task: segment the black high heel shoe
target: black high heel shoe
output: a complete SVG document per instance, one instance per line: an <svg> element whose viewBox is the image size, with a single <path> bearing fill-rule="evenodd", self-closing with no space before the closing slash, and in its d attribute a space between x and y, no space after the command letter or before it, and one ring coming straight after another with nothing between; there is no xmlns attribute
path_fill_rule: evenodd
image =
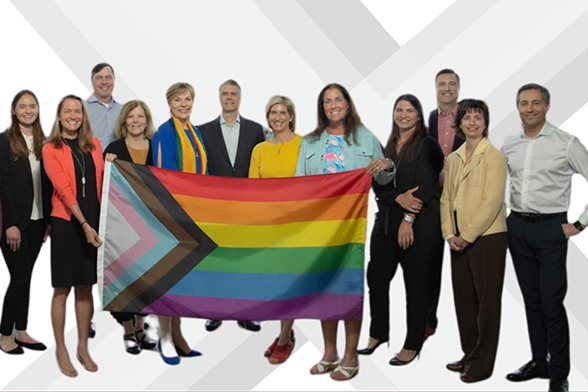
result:
<svg viewBox="0 0 588 392"><path fill-rule="evenodd" d="M420 350L416 352L413 358L407 361L400 360L397 356L393 357L389 362L390 365L395 366L402 366L407 365L414 361L417 357L420 358Z"/></svg>
<svg viewBox="0 0 588 392"><path fill-rule="evenodd" d="M381 345L385 343L388 343L388 340L378 340L378 342L374 347L370 348L366 347L367 348L357 350L357 354L362 355L370 355L374 353L377 348Z"/></svg>

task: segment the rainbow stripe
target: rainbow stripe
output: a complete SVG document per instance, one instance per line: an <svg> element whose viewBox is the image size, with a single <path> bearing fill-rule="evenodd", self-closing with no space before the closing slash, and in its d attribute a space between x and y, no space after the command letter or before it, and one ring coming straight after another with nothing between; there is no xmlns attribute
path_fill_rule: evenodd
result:
<svg viewBox="0 0 588 392"><path fill-rule="evenodd" d="M278 179L239 179L196 175L136 165L117 161L110 169L104 192L101 231L105 244L98 254L101 267L100 282L104 307L108 310L206 318L223 319L361 319L363 310L364 258L367 206L371 177L361 170L338 174Z"/></svg>

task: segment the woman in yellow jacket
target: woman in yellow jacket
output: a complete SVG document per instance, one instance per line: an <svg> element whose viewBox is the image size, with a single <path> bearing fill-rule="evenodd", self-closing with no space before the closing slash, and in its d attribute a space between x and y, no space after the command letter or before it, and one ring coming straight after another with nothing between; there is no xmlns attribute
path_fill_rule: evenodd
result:
<svg viewBox="0 0 588 392"><path fill-rule="evenodd" d="M448 156L443 193L441 199L441 220L443 237L450 245L453 291L461 344L464 355L462 359L448 364L446 368L460 373L460 379L464 382L476 382L491 377L496 355L500 325L501 301L504 277L507 241L504 199L507 170L505 158L501 152L494 148L487 138L489 119L488 107L483 101L469 99L460 101L455 121L458 132L464 134L466 141L458 150Z"/></svg>

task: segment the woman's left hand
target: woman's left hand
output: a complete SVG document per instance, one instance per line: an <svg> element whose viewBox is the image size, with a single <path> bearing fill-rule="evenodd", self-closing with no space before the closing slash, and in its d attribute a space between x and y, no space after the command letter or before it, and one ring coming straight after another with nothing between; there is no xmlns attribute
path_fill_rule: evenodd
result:
<svg viewBox="0 0 588 392"><path fill-rule="evenodd" d="M407 250L414 242L414 233L413 228L411 224L403 220L400 225L398 233L398 243L401 248Z"/></svg>
<svg viewBox="0 0 588 392"><path fill-rule="evenodd" d="M108 162L113 162L116 158L117 160L117 155L112 153L107 153L105 156L105 160Z"/></svg>
<svg viewBox="0 0 588 392"><path fill-rule="evenodd" d="M393 163L391 159L387 158L376 158L370 162L366 168L367 173L371 175L379 173L389 169L393 166Z"/></svg>

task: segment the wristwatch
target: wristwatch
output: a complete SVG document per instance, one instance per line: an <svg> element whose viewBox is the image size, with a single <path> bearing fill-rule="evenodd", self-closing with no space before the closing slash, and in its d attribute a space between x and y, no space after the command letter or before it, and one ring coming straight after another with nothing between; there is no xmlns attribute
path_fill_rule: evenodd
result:
<svg viewBox="0 0 588 392"><path fill-rule="evenodd" d="M573 225L577 230L581 232L582 231L586 228L586 225L584 225L579 221L577 221L573 223Z"/></svg>
<svg viewBox="0 0 588 392"><path fill-rule="evenodd" d="M403 216L403 220L410 224L413 224L415 220L415 218L407 214L404 214Z"/></svg>

